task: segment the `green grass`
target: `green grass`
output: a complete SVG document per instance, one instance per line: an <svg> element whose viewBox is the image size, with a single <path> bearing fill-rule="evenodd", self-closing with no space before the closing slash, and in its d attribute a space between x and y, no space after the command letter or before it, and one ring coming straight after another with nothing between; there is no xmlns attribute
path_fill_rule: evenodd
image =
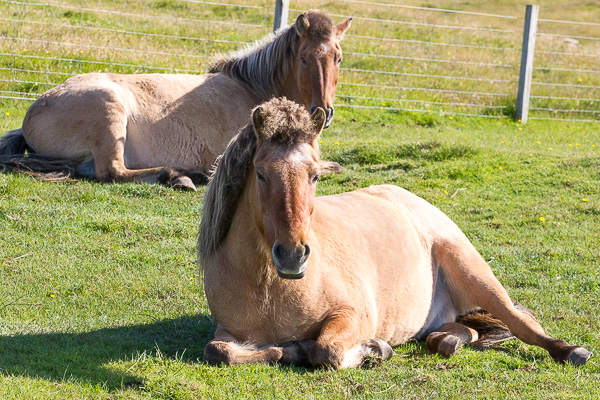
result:
<svg viewBox="0 0 600 400"><path fill-rule="evenodd" d="M158 186L102 184L90 181L41 182L24 175L0 174L0 399L42 399L333 398L532 398L599 398L600 364L596 356L583 368L555 364L545 351L513 340L505 351L478 352L467 347L449 360L429 354L424 343L411 342L396 348L392 358L376 368L347 371L311 370L278 366L209 367L201 362L203 349L215 330L195 262L195 244L204 189L193 195ZM394 111L379 103L382 109L337 108L334 125L323 134L322 158L342 163L344 173L323 178L318 187L319 194L339 193L374 184L389 183L405 187L442 209L464 230L513 297L536 313L549 334L600 352L600 313L597 304L600 293L600 143L597 124L533 121L525 125L507 120L462 117L456 113L423 113ZM263 30L230 26L203 26L160 19L147 21L61 9L20 8L1 4L9 15L35 20L108 27L168 34L207 35L226 40L248 40L262 36ZM75 61L16 58L24 67L68 74L102 69L120 72L148 71L139 64L168 68L204 68L204 60L159 55L70 49L49 46L50 55ZM226 7L200 7L192 3L161 1L128 4L128 11L163 16L175 15L268 24L265 10L236 11ZM177 51L207 55L237 46L231 43L182 41L163 37L150 40L127 34L101 35L86 30L67 40L84 38L95 44L112 43L165 52ZM481 5L452 0L413 4L513 15L525 3L515 1L495 2L482 10ZM596 20L598 9L555 0L543 6L544 18L562 19L570 11L573 20ZM0 99L0 132L19 127L30 102ZM62 31L20 24L0 27L0 35L19 28L48 40L66 34ZM330 13L357 14L356 5L334 2L321 6ZM48 86L24 84L0 88L38 96ZM418 29L404 29L388 35L428 41L429 34ZM384 27L353 23L353 34L380 33ZM380 68L368 60L345 55L345 65ZM69 75L30 76L22 72L16 78L59 81ZM21 54L46 54L46 49L13 44ZM96 8L122 10L122 3L107 0L96 4ZM93 58L132 66L90 64L76 60ZM365 7L362 15L389 17L386 13ZM367 45L348 36L345 49ZM421 98L432 102L440 99L431 91ZM473 17L469 24L486 26L486 22ZM10 67L12 58L2 58L3 66ZM308 2L300 2L292 7L309 8ZM339 94L366 95L342 89ZM367 74L352 79L369 82ZM15 50L2 41L3 51Z"/></svg>
<svg viewBox="0 0 600 400"><path fill-rule="evenodd" d="M345 54L338 92L338 103L347 107L365 106L386 109L430 110L435 114L478 114L497 117L513 116L517 89L525 1L503 0L482 8L481 4L452 0L432 2L408 1L402 3L496 14L515 17L511 19L415 10L391 7L373 7L355 3L335 2L320 4L320 10L334 15L337 23L345 16L357 17L343 42ZM250 8L167 0L147 2L129 1L125 9L120 1L106 0L89 5L73 0L65 0L58 8L36 4L0 3L0 9L10 20L0 30L0 64L10 68L0 68L0 92L35 96L72 75L99 70L124 73L147 72L203 72L214 54L240 48L245 43L261 38L271 30L273 3L266 0L244 1ZM541 5L539 31L542 35L537 38L531 102L531 117L599 120L600 106L596 93L600 84L596 59L597 41L585 37L598 37L595 26L551 23L543 20L569 18L575 21L598 21L600 13L585 0L570 2L555 0ZM290 20L302 10L315 7L314 2L300 0L292 3ZM547 34L572 35L578 37L577 45L566 42L564 37ZM465 26L479 29L460 29Z"/></svg>
<svg viewBox="0 0 600 400"><path fill-rule="evenodd" d="M394 357L377 368L351 371L316 371L278 366L209 367L201 362L203 347L215 331L195 264L195 242L203 191L192 195L153 185L113 185L82 181L63 183L40 182L23 175L0 175L0 284L2 296L0 307L0 395L4 398L166 398L344 398L348 397L417 398L558 398L565 394L577 398L597 398L600 364L595 357L582 369L554 363L544 350L513 341L506 352L479 352L466 348L449 360L430 355L423 343L410 343L396 348ZM438 206L460 225L492 267L514 298L534 310L549 333L599 352L600 327L597 300L600 295L600 256L598 249L600 202L600 149L594 125L535 122L525 126L505 121L477 119L447 119L425 127L414 122L411 115L382 115L386 123L358 122L370 116L338 113L335 124L323 136L323 158L342 162L345 173L324 178L319 185L319 194L337 193L372 184L391 183L403 186Z"/></svg>

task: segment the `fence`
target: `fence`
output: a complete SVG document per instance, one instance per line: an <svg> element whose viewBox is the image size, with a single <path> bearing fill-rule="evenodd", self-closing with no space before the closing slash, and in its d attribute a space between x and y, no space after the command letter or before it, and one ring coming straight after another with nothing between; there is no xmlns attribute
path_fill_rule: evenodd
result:
<svg viewBox="0 0 600 400"><path fill-rule="evenodd" d="M102 0L87 4L79 0L48 0L38 1L0 0L0 98L4 101L32 101L42 92L75 74L99 70L124 73L143 72L202 73L215 53L237 49L265 35L272 30L275 0L249 0L242 4L195 0ZM344 39L344 60L337 94L336 107L384 110L388 112L419 112L453 116L457 115L508 118L514 116L520 65L525 9L512 15L428 8L359 0L337 0L320 8L337 21L353 16L353 26ZM600 38L597 34L598 23L538 18L528 118L587 121L600 121L600 69ZM291 1L289 12L291 18L312 7L310 0Z"/></svg>

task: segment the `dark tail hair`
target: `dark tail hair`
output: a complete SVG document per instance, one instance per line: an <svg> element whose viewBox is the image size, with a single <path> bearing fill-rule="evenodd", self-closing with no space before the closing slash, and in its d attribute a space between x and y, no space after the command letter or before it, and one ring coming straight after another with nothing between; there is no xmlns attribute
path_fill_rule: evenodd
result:
<svg viewBox="0 0 600 400"><path fill-rule="evenodd" d="M76 172L76 168L74 164L68 160L52 157L37 155L27 144L20 128L16 130L8 131L0 140L0 172L17 172L29 174L39 179L56 181L65 180L74 176Z"/></svg>
<svg viewBox="0 0 600 400"><path fill-rule="evenodd" d="M506 324L483 309L476 309L458 316L456 321L464 325L477 331L479 335L479 339L469 345L480 350L484 350L492 348L497 348L496 345L510 339L515 338ZM516 308L520 311L529 315L534 318L532 311L517 303L513 302Z"/></svg>
<svg viewBox="0 0 600 400"><path fill-rule="evenodd" d="M26 142L23 135L21 129L8 131L1 139L0 142L0 156L4 156L23 155L27 150L31 151Z"/></svg>

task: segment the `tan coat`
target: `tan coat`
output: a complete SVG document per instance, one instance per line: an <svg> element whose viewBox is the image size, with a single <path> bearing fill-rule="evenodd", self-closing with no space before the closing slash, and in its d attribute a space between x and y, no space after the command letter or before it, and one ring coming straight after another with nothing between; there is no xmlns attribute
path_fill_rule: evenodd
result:
<svg viewBox="0 0 600 400"><path fill-rule="evenodd" d="M478 341L480 331L497 339L515 336L527 343L543 347L558 361L584 365L592 354L587 350L547 336L537 320L526 310L514 304L485 261L458 227L433 205L397 186L381 185L330 196L316 197L315 192L320 170L318 140L326 115L321 108L310 116L301 108L285 100L274 99L253 111L253 124L244 129L225 153L206 194L198 245L208 303L217 325L216 337L205 347L204 359L211 363L278 362L316 366L329 365L335 368L357 367L366 359L391 357L393 347L413 338L426 339L430 350L449 357L463 344ZM479 307L489 311L497 320L479 311L467 316Z"/></svg>
<svg viewBox="0 0 600 400"><path fill-rule="evenodd" d="M249 122L252 109L260 103L276 96L285 96L309 109L319 107L327 110L329 125L334 115L333 102L338 79L341 50L339 43L350 24L350 19L335 26L327 16L316 11L308 11L298 17L294 24L250 48L216 59L207 75L132 74L128 75L94 73L76 76L43 94L28 110L21 129L9 132L0 143L0 170L35 171L42 178L49 174L54 178L64 169L76 169L79 174L105 181L162 183L195 191L194 181L205 182L216 159L222 154L231 138ZM29 154L24 158L26 148Z"/></svg>

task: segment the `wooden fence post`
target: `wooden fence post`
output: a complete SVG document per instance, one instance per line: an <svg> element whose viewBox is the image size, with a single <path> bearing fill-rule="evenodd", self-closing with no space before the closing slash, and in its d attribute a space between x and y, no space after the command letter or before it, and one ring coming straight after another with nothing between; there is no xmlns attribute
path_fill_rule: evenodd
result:
<svg viewBox="0 0 600 400"><path fill-rule="evenodd" d="M274 24L273 31L276 32L281 28L286 26L288 18L289 10L289 0L276 0L274 19Z"/></svg>
<svg viewBox="0 0 600 400"><path fill-rule="evenodd" d="M528 116L533 66L535 43L539 10L539 5L527 5L525 18L521 57L521 61L516 104L515 120L519 120L523 123L527 122Z"/></svg>

